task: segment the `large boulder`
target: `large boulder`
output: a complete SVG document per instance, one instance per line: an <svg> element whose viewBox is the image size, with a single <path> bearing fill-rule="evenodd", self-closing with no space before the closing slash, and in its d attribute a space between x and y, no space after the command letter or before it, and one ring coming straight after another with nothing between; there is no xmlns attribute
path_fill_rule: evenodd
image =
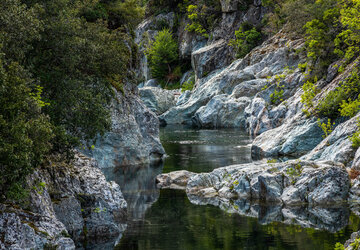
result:
<svg viewBox="0 0 360 250"><path fill-rule="evenodd" d="M95 243L99 244L109 242L114 242L124 230L124 226L126 222L127 204L120 189L119 185L114 182L107 182L104 175L98 167L96 161L81 154L77 154L74 161L70 165L59 162L59 159L54 159L47 167L37 171L29 179L29 185L35 187L33 192L31 192L31 211L35 212L44 216L53 217L57 218L65 227L67 231L77 243L86 239L90 243Z"/></svg>
<svg viewBox="0 0 360 250"><path fill-rule="evenodd" d="M47 247L62 250L75 249L74 241L68 236L68 233L64 225L56 218L26 211L8 205L0 204L0 249L12 249L16 250L29 249L43 249Z"/></svg>
<svg viewBox="0 0 360 250"><path fill-rule="evenodd" d="M329 135L320 143L313 150L303 157L303 159L312 160L330 160L343 163L347 165L351 166L351 162L355 155L356 151L352 146L352 142L349 140L349 136L353 135L358 129L358 119L360 118L360 114L351 119L338 125L333 131L330 135ZM358 162L358 159L355 159L355 162Z"/></svg>
<svg viewBox="0 0 360 250"><path fill-rule="evenodd" d="M168 90L155 87L145 87L140 89L139 90L139 94L141 99L148 108L152 111L158 115L160 115L168 110L172 107L176 105L178 97L180 96L180 91L178 90Z"/></svg>
<svg viewBox="0 0 360 250"><path fill-rule="evenodd" d="M184 170L179 170L181 171L176 171L168 173L158 175L156 178L157 186L161 188L180 189L185 190L188 181L195 173Z"/></svg>
<svg viewBox="0 0 360 250"><path fill-rule="evenodd" d="M221 4L222 12L234 12L238 10L238 5L242 2L238 0L221 0L220 2Z"/></svg>
<svg viewBox="0 0 360 250"><path fill-rule="evenodd" d="M197 78L201 78L207 75L214 70L222 68L228 65L234 59L225 52L228 48L227 42L223 40L219 40L214 43L210 45L201 48L195 51L191 55L191 62Z"/></svg>
<svg viewBox="0 0 360 250"><path fill-rule="evenodd" d="M250 99L247 97L241 97L237 99L233 99L228 97L228 95L224 94L216 96L212 99L204 106L198 109L193 118L193 122L199 127L206 128L226 127L239 128L245 128L245 120L244 111L250 102Z"/></svg>
<svg viewBox="0 0 360 250"><path fill-rule="evenodd" d="M301 113L288 120L280 126L264 132L255 138L252 145L252 154L253 158L269 157L274 156L302 156L315 148L322 140L322 131L318 124L318 120L314 118L308 119L302 114ZM261 124L265 124L263 121Z"/></svg>
<svg viewBox="0 0 360 250"><path fill-rule="evenodd" d="M0 204L0 235L0 246L5 246L6 249L41 249L45 248L68 249L75 249L75 243L79 248L85 240L89 247L93 244L114 246L119 237L125 229L126 224L127 204L121 192L119 185L114 182L107 182L104 175L96 165L95 161L80 154L76 154L74 159L71 163L67 163L59 157L53 156L46 165L34 172L27 180L27 184L31 187L29 195L29 202L25 211L16 206L4 205Z"/></svg>

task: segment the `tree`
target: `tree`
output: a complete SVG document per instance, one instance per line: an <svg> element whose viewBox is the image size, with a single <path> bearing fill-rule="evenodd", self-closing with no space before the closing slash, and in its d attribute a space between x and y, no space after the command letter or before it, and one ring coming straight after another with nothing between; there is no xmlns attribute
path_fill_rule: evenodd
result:
<svg viewBox="0 0 360 250"><path fill-rule="evenodd" d="M158 33L155 37L155 41L151 44L146 53L148 57L151 71L153 77L163 80L166 79L167 75L171 74L172 68L176 63L178 59L178 49L177 42L173 38L171 33L168 29L164 29Z"/></svg>
<svg viewBox="0 0 360 250"><path fill-rule="evenodd" d="M15 193L9 193L9 190L19 189L25 178L32 170L42 162L44 156L51 148L50 142L53 136L52 130L52 126L47 116L41 113L41 109L45 104L39 97L39 88L35 88L35 93L30 89L31 80L21 66L15 63L5 66L2 59L0 59L0 154L0 192L11 198Z"/></svg>

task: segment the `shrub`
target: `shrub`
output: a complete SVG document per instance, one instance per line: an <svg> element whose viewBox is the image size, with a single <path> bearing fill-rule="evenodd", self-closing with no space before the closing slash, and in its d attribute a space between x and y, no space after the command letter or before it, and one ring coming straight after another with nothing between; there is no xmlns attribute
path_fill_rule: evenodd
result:
<svg viewBox="0 0 360 250"><path fill-rule="evenodd" d="M277 104L282 102L283 100L284 89L285 85L281 85L282 81L285 77L285 75L283 74L279 75L276 75L275 78L275 83L276 83L274 92L271 94L270 95L270 99L272 104Z"/></svg>
<svg viewBox="0 0 360 250"><path fill-rule="evenodd" d="M332 123L330 118L329 120L328 118L327 123L321 123L321 121L322 120L318 119L318 126L323 130L324 134L322 137L325 139L329 134L331 134L335 125L335 122Z"/></svg>
<svg viewBox="0 0 360 250"><path fill-rule="evenodd" d="M185 92L186 90L190 90L190 92L193 88L195 83L195 75L192 75L189 79L189 80L184 83L183 84L181 88L181 92Z"/></svg>
<svg viewBox="0 0 360 250"><path fill-rule="evenodd" d="M346 117L352 117L356 115L360 110L360 94L359 96L356 100L352 101L351 99L348 99L348 101L343 100L341 105L340 106L340 112L341 116Z"/></svg>
<svg viewBox="0 0 360 250"><path fill-rule="evenodd" d="M197 34L207 38L209 37L206 30L200 22L201 15L204 15L204 13L202 13L198 14L199 10L197 5L189 5L187 8L187 17L189 18L190 22L191 23L186 26L186 30L190 32L193 32Z"/></svg>
<svg viewBox="0 0 360 250"><path fill-rule="evenodd" d="M309 81L309 80L302 86L302 90L305 92L301 95L301 102L304 104L305 108L304 110L303 108L303 112L309 115L310 113L310 109L314 108L313 107L313 99L317 94L319 91L319 90L315 84L313 84L317 82L317 77L315 77L314 81Z"/></svg>
<svg viewBox="0 0 360 250"><path fill-rule="evenodd" d="M232 39L229 44L231 46L235 48L236 52L236 56L237 58L241 58L245 56L247 54L255 47L259 44L262 38L262 37L261 33L256 30L257 29L246 24L244 24L238 29L240 30L235 31L235 35L236 39Z"/></svg>
<svg viewBox="0 0 360 250"><path fill-rule="evenodd" d="M334 91L330 91L325 98L321 100L316 108L319 115L328 117L332 118L336 118L340 116L342 111L343 114L351 114L356 111L350 108L354 108L356 104L351 102L356 100L360 92L360 77L357 68L351 72L349 77L338 87ZM350 107L345 100L348 100L349 103L352 103Z"/></svg>
<svg viewBox="0 0 360 250"><path fill-rule="evenodd" d="M160 80L165 80L168 75L172 73L172 68L177 64L178 56L178 47L176 42L173 38L171 33L168 29L164 29L158 33L155 37L155 41L150 45L146 52L149 60L149 63L152 75Z"/></svg>

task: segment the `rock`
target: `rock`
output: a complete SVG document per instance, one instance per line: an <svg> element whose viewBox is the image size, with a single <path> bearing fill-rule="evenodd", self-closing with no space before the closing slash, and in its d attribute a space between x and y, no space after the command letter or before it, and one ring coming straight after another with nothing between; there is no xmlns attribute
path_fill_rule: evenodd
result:
<svg viewBox="0 0 360 250"><path fill-rule="evenodd" d="M156 114L149 110L138 97L136 88L131 90L125 87L125 94L117 93L111 108L111 112L112 127L110 131L103 136L98 138L94 144L94 148L87 150L83 152L90 157L95 158L100 168L112 168L123 165L133 165L149 163L153 160L160 160L165 153L159 139L159 122ZM156 90L159 88L151 88Z"/></svg>
<svg viewBox="0 0 360 250"><path fill-rule="evenodd" d="M357 149L352 163L351 168L356 170L360 170L360 149Z"/></svg>
<svg viewBox="0 0 360 250"><path fill-rule="evenodd" d="M224 57L222 55L214 57L214 51L220 51L224 46L220 40L212 45L203 48L194 52L192 61L195 69L196 75L201 78L196 81L196 88L192 91L192 95L187 101L172 108L159 117L163 124L187 124L192 125L192 118L198 109L206 105L213 97L223 94L234 95L229 98L236 97L240 97L249 94L252 96L262 89L266 83L267 79L256 79L255 75L262 71L265 68L274 75L284 72L286 67L292 67L298 64L300 59L293 50L301 46L303 42L299 40L293 41L288 40L280 33L279 33L254 50L242 59L236 60L230 65L222 69L216 69L221 64L216 64L216 68L212 66L212 61ZM300 81L296 79L291 79L299 75L299 72L288 77L290 84L285 96L290 96L292 92L293 84L300 85ZM207 67L213 71L209 75L204 76ZM270 126L266 129L274 128ZM269 92L267 98L269 98Z"/></svg>
<svg viewBox="0 0 360 250"><path fill-rule="evenodd" d="M124 229L124 225L126 222L127 204L122 194L119 186L114 182L107 182L104 175L98 167L96 161L80 154L76 154L75 160L71 165L67 165L56 159L52 160L48 166L36 171L29 179L29 186L34 187L30 194L30 198L31 202L30 207L32 211L42 216L48 217L58 221L68 235L68 232L74 240L79 244L85 239L90 243L95 243L100 244L108 242L115 242ZM48 232L48 229L42 231Z"/></svg>
<svg viewBox="0 0 360 250"><path fill-rule="evenodd" d="M151 79L145 82L143 87L159 87L158 81L155 79Z"/></svg>
<svg viewBox="0 0 360 250"><path fill-rule="evenodd" d="M195 51L205 46L206 46L207 40L206 38L200 35L198 35L194 32L189 32L186 28L189 23L187 19L183 17L180 22L180 26L178 30L179 49L179 53L180 57L184 60L190 60L191 58L191 54Z"/></svg>
<svg viewBox="0 0 360 250"><path fill-rule="evenodd" d="M193 70L190 70L185 73L183 75L180 80L180 86L181 86L186 82L187 82L191 80L195 80L194 78L195 74Z"/></svg>
<svg viewBox="0 0 360 250"><path fill-rule="evenodd" d="M344 246L346 250L355 250L358 248L355 248L355 247L351 245L353 243L360 238L360 231L358 231L353 233L352 233L350 237L350 239L345 242Z"/></svg>
<svg viewBox="0 0 360 250"><path fill-rule="evenodd" d="M178 98L178 100L176 104L176 106L182 105L183 104L187 102L191 95L191 91L187 90L186 91L181 93L181 94Z"/></svg>
<svg viewBox="0 0 360 250"><path fill-rule="evenodd" d="M214 70L222 68L226 66L231 62L232 58L227 56L226 51L228 46L224 40L220 40L215 43L201 48L195 51L191 55L191 62L197 78L201 78L205 76Z"/></svg>
<svg viewBox="0 0 360 250"><path fill-rule="evenodd" d="M276 156L278 155L287 156L300 156L305 154L315 148L322 140L322 131L315 118L309 119L305 118L305 115L300 113L280 126L274 129L268 130L254 139L252 146L252 154L253 158Z"/></svg>
<svg viewBox="0 0 360 250"><path fill-rule="evenodd" d="M310 160L329 160L346 164L344 165L350 164L351 167L351 161L354 157L356 150L352 146L352 142L347 138L350 136L358 129L358 120L360 117L360 113L358 115L347 121L338 125L331 134L326 137L320 144L316 146L313 150L303 157L303 159Z"/></svg>
<svg viewBox="0 0 360 250"><path fill-rule="evenodd" d="M0 204L0 236L1 234L0 245L1 249L42 249L46 247L56 247L56 249L75 249L75 245L72 239L68 237L66 229L62 223L54 217L42 216L42 215L14 208L7 205Z"/></svg>
<svg viewBox="0 0 360 250"><path fill-rule="evenodd" d="M160 115L168 110L172 107L176 105L177 100L180 94L179 90L169 90L153 87L144 87L139 90L139 94L141 99L148 108L152 111L158 115Z"/></svg>
<svg viewBox="0 0 360 250"><path fill-rule="evenodd" d="M161 174L156 177L157 186L161 188L180 189L181 189L185 190L188 181L195 173L184 170L179 170L181 171L176 171L165 174Z"/></svg>
<svg viewBox="0 0 360 250"><path fill-rule="evenodd" d="M238 10L238 6L240 3L240 1L238 0L221 0L220 2L221 4L222 12L234 12Z"/></svg>
<svg viewBox="0 0 360 250"><path fill-rule="evenodd" d="M246 97L242 97L237 99L232 99L228 98L228 95L225 94L216 96L211 100L204 106L197 110L193 118L193 123L199 127L206 128L229 127L236 128L245 128L245 120L244 111L246 106L250 103L250 99Z"/></svg>
<svg viewBox="0 0 360 250"><path fill-rule="evenodd" d="M245 198L252 201L259 201L267 203L272 202L288 205L307 203L310 204L336 204L347 201L349 191L350 181L347 172L343 166L334 164L329 162L290 161L282 163L254 163L230 166L216 169L210 173L197 174L191 177L186 188L186 192L190 195L208 198L205 191L212 187L217 192L217 196L221 198Z"/></svg>

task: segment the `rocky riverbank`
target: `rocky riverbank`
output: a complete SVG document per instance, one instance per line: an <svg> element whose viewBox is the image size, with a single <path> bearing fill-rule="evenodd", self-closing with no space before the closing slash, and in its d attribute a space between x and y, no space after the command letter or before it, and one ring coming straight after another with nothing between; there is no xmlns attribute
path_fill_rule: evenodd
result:
<svg viewBox="0 0 360 250"><path fill-rule="evenodd" d="M59 159L51 159L46 166L38 170L28 178L28 183L31 188L28 199L22 204L22 208L9 204L2 204L0 218L1 247L7 249L40 249L48 247L57 247L57 249L74 249L85 243L89 246L96 244L114 245L126 227L127 204L122 195L119 185L114 182L108 182L94 160L78 153L74 161L69 164L63 162Z"/></svg>

